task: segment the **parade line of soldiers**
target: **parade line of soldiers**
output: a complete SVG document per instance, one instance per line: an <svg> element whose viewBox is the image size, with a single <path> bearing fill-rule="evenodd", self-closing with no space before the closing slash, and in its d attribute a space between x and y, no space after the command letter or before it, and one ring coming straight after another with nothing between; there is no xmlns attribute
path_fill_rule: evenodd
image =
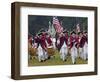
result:
<svg viewBox="0 0 100 82"><path fill-rule="evenodd" d="M47 32L43 30L38 34L34 36L34 37L30 35L28 37L28 45L29 53L29 57L36 55L39 62L44 62L49 59L50 59L50 57L55 55L55 52L57 49L60 55L58 56L60 57L62 61L66 61L68 56L66 55L70 54L71 58L73 64L76 64L76 58L81 58L83 60L88 60L88 36L86 31L81 32L83 31L77 33L74 31L72 31L68 36L68 32L66 31L62 32L58 34L56 34L55 38L51 37L51 35Z"/></svg>

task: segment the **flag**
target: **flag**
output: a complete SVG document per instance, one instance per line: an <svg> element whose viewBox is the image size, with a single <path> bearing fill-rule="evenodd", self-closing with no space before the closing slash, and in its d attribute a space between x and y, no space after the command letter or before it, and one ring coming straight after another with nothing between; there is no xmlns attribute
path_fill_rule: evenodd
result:
<svg viewBox="0 0 100 82"><path fill-rule="evenodd" d="M51 33L51 22L49 20L49 24L48 33Z"/></svg>
<svg viewBox="0 0 100 82"><path fill-rule="evenodd" d="M80 25L78 23L76 26L76 33L79 33L80 31Z"/></svg>
<svg viewBox="0 0 100 82"><path fill-rule="evenodd" d="M55 37L56 32L54 27L53 24L51 24L50 20L49 22L49 26L48 33L53 37Z"/></svg>
<svg viewBox="0 0 100 82"><path fill-rule="evenodd" d="M51 33L52 37L55 37L56 31L52 23L51 29Z"/></svg>
<svg viewBox="0 0 100 82"><path fill-rule="evenodd" d="M57 17L53 17L53 24L57 33L59 33L63 32L63 28L60 23Z"/></svg>

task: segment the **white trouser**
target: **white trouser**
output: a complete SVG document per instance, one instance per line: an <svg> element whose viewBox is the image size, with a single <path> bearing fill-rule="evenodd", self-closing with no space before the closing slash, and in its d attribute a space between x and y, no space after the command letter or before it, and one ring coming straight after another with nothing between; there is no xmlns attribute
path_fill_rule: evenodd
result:
<svg viewBox="0 0 100 82"><path fill-rule="evenodd" d="M65 61L68 51L67 47L62 47L60 51L60 58L64 61Z"/></svg>
<svg viewBox="0 0 100 82"><path fill-rule="evenodd" d="M74 64L76 62L77 54L78 54L77 49L76 47L72 47L71 49L71 53L72 63Z"/></svg>
<svg viewBox="0 0 100 82"><path fill-rule="evenodd" d="M84 60L88 59L88 47L86 43L83 48L83 52L84 50L83 54L83 58Z"/></svg>
<svg viewBox="0 0 100 82"><path fill-rule="evenodd" d="M40 63L41 61L44 60L45 60L43 49L38 49L38 53L37 51L38 55L38 59Z"/></svg>
<svg viewBox="0 0 100 82"><path fill-rule="evenodd" d="M83 48L79 48L79 57L83 59Z"/></svg>
<svg viewBox="0 0 100 82"><path fill-rule="evenodd" d="M79 54L82 59L85 60L88 58L88 46L86 45L85 44L83 48L79 48Z"/></svg>
<svg viewBox="0 0 100 82"><path fill-rule="evenodd" d="M40 54L39 53L38 57L40 63L42 60L45 60L44 55Z"/></svg>
<svg viewBox="0 0 100 82"><path fill-rule="evenodd" d="M47 51L43 50L44 59L48 59L48 56Z"/></svg>

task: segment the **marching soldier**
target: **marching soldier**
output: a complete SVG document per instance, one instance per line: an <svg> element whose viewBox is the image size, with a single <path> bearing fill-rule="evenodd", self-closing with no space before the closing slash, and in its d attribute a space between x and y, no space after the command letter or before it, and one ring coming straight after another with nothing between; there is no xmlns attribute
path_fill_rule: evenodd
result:
<svg viewBox="0 0 100 82"><path fill-rule="evenodd" d="M68 36L67 31L65 31L59 35L59 46L60 50L61 48L65 41L66 45L68 45Z"/></svg>
<svg viewBox="0 0 100 82"><path fill-rule="evenodd" d="M52 56L53 56L55 51L54 50L53 41L50 35L48 34L47 33L46 37L47 49L48 59Z"/></svg>
<svg viewBox="0 0 100 82"><path fill-rule="evenodd" d="M38 36L40 37L37 38L38 44L37 50L38 58L39 62L45 61L44 48L43 50L42 38L41 40L42 36L42 33L39 33Z"/></svg>
<svg viewBox="0 0 100 82"><path fill-rule="evenodd" d="M85 32L80 32L79 35L79 54L82 59L86 60L87 50L87 43L88 39L87 41L87 36Z"/></svg>
<svg viewBox="0 0 100 82"><path fill-rule="evenodd" d="M60 56L63 61L66 61L66 57L68 53L68 44L67 46L68 42L68 36L67 31L63 31L65 32L61 33L59 37L60 37L59 40L59 44L60 52Z"/></svg>
<svg viewBox="0 0 100 82"><path fill-rule="evenodd" d="M46 36L46 32L44 31L42 31L42 34L40 38L41 44L42 47L44 51L45 59L48 59L47 49Z"/></svg>
<svg viewBox="0 0 100 82"><path fill-rule="evenodd" d="M76 33L73 31L70 36L70 47L71 53L72 63L75 64L76 64L76 60L78 52L77 54L77 47L78 41L77 43Z"/></svg>
<svg viewBox="0 0 100 82"><path fill-rule="evenodd" d="M30 59L34 59L32 58L34 57L38 54L36 54L37 49L37 45L33 39L32 35L31 37L30 35L28 38L28 44L29 56Z"/></svg>
<svg viewBox="0 0 100 82"><path fill-rule="evenodd" d="M83 49L84 50L83 55L84 53L83 59L86 60L88 59L88 36L86 30L83 34L83 36L85 40L84 46Z"/></svg>

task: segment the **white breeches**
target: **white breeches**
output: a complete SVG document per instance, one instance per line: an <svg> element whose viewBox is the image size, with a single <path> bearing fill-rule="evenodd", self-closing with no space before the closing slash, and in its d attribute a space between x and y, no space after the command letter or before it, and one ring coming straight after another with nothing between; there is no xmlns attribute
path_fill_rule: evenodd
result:
<svg viewBox="0 0 100 82"><path fill-rule="evenodd" d="M66 47L62 47L60 50L60 58L64 61L65 60L68 53L68 48Z"/></svg>
<svg viewBox="0 0 100 82"><path fill-rule="evenodd" d="M88 47L86 43L83 48L79 48L79 56L84 60L86 60L88 57Z"/></svg>
<svg viewBox="0 0 100 82"><path fill-rule="evenodd" d="M74 64L78 55L77 48L76 47L72 47L71 49L71 53L72 63Z"/></svg>
<svg viewBox="0 0 100 82"><path fill-rule="evenodd" d="M38 59L40 63L42 60L45 60L44 52L43 49L39 48L38 49L38 53L37 51L38 55Z"/></svg>
<svg viewBox="0 0 100 82"><path fill-rule="evenodd" d="M47 59L48 59L48 56L47 51L44 50L44 58Z"/></svg>
<svg viewBox="0 0 100 82"><path fill-rule="evenodd" d="M88 45L86 43L83 48L83 52L84 50L83 54L83 58L85 61L88 57Z"/></svg>
<svg viewBox="0 0 100 82"><path fill-rule="evenodd" d="M83 48L79 48L79 57L83 59Z"/></svg>

